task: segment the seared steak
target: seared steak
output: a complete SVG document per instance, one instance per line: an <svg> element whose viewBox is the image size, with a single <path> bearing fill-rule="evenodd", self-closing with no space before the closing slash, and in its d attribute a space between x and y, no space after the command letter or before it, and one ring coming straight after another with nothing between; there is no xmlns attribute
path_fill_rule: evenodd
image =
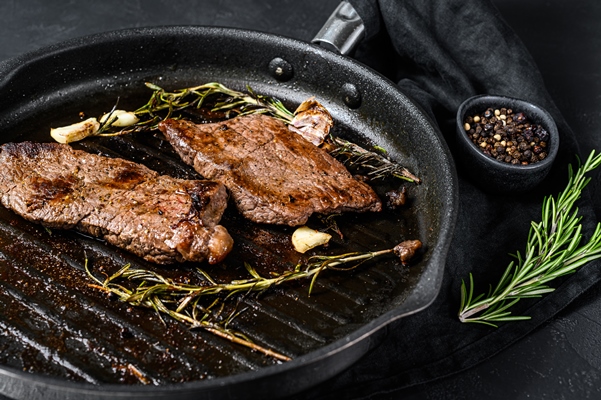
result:
<svg viewBox="0 0 601 400"><path fill-rule="evenodd" d="M221 183L196 180L182 180L160 175L142 165L121 159L104 157L73 149L69 146L56 143L37 143L25 142L4 144L0 150L0 200L3 205L28 220L52 228L68 229L73 228L103 239L150 261L162 264L185 261L204 261L215 263L223 259L231 249L233 242L226 229L218 224L227 203L227 191Z"/></svg>
<svg viewBox="0 0 601 400"><path fill-rule="evenodd" d="M158 126L183 160L194 167L205 178L223 183L229 190L240 212L250 220L261 223L282 224L293 226L304 224L312 213L326 214L351 211L381 211L381 203L374 191L365 183L355 180L344 166L320 148L312 144L297 134L291 132L283 122L265 115L248 115L234 118L223 122L197 125L188 121L167 119Z"/></svg>

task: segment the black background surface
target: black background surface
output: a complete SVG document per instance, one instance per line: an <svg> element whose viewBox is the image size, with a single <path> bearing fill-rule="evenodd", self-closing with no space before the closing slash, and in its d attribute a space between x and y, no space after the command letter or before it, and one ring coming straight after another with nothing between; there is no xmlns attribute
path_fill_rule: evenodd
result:
<svg viewBox="0 0 601 400"><path fill-rule="evenodd" d="M4 1L0 3L0 61L64 40L89 34L131 27L192 24L237 27L275 33L308 41L313 37L338 3L338 0L284 1L245 1L237 0L215 1L79 1ZM375 393L369 398L450 399L464 398L507 399L545 398L563 399L601 398L601 286L597 285L548 323L511 347L474 368L429 384L408 389ZM583 154L594 148L601 149L601 12L601 3L591 1L531 0L527 2L494 0L509 25L515 30L535 59L553 99L577 137ZM320 386L327 392L327 382Z"/></svg>

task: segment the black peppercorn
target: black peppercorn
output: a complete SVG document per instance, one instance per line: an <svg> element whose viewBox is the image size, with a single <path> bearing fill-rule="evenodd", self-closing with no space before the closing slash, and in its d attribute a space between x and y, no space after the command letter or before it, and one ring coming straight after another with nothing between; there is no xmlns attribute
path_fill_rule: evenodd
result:
<svg viewBox="0 0 601 400"><path fill-rule="evenodd" d="M548 146L549 133L540 125L531 123L523 112L514 112L514 110L504 108L496 109L491 107L480 113L467 116L463 121L466 133L472 142L485 154L497 160L515 165L526 165L537 162L545 158L548 154L543 150Z"/></svg>
<svg viewBox="0 0 601 400"><path fill-rule="evenodd" d="M547 131L544 128L540 127L536 130L536 134L538 138L542 141L546 141L548 139L549 135Z"/></svg>
<svg viewBox="0 0 601 400"><path fill-rule="evenodd" d="M523 122L526 118L525 114L521 112L518 113L513 116L513 121L519 122Z"/></svg>

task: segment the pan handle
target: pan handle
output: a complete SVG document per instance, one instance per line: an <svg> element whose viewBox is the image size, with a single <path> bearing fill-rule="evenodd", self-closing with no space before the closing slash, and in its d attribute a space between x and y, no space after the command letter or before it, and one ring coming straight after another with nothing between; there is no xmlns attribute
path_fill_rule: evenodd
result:
<svg viewBox="0 0 601 400"><path fill-rule="evenodd" d="M364 36L365 28L363 22L356 11L350 3L346 1L342 1L334 11L311 42L343 55L347 55L351 53Z"/></svg>

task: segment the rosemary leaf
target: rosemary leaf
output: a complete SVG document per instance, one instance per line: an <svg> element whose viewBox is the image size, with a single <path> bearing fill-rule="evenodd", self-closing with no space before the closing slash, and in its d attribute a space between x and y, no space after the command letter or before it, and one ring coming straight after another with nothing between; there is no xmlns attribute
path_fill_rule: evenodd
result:
<svg viewBox="0 0 601 400"><path fill-rule="evenodd" d="M548 197L543 200L541 222L532 221L524 253L517 251L493 291L473 298L475 284L472 274L469 275L469 285L462 281L460 307L458 315L460 321L465 323L470 322L496 326L495 322L523 320L531 318L527 316L512 316L509 309L522 299L540 297L556 290L545 284L555 279L573 273L579 268L591 261L601 258L601 224L597 223L596 229L586 244L581 244L583 236L582 232L581 217L575 204L591 179L584 175L601 165L601 156L592 151L587 159L575 172L570 164L568 171L568 185L556 198Z"/></svg>

